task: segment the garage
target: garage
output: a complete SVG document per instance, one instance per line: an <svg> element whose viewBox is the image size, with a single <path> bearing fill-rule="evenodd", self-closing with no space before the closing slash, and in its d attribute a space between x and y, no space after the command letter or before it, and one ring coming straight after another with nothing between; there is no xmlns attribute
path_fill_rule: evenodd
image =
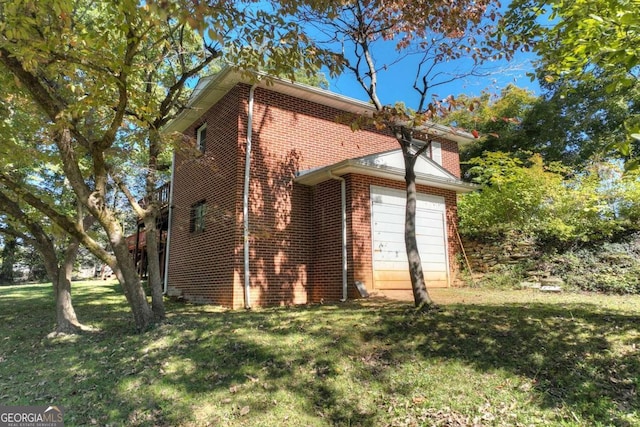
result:
<svg viewBox="0 0 640 427"><path fill-rule="evenodd" d="M406 195L405 191L375 186L370 187L371 200L372 252L374 288L382 290L411 289L404 238ZM428 287L448 287L448 267L445 202L443 197L418 193L416 217L416 227L417 241L425 279Z"/></svg>

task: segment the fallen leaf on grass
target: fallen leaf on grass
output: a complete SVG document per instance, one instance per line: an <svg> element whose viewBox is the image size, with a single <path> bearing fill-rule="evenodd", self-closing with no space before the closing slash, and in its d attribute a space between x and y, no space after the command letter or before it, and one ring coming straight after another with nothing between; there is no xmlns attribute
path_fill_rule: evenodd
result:
<svg viewBox="0 0 640 427"><path fill-rule="evenodd" d="M240 415L243 416L247 415L250 411L250 410L249 406L245 406L240 409Z"/></svg>

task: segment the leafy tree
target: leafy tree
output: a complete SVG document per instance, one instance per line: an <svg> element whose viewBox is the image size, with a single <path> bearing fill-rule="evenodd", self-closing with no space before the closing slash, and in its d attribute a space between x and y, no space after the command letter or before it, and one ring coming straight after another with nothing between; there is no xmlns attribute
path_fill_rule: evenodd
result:
<svg viewBox="0 0 640 427"><path fill-rule="evenodd" d="M527 132L523 123L527 119L540 100L530 91L508 84L497 97L485 91L481 96L470 98L463 95L458 96L458 100L469 106L469 108L457 109L439 120L442 123L466 129L472 129L477 131L484 137L462 148L460 155L464 172L469 168L464 166L470 159L480 156L484 151L516 153L523 151L541 152L541 149L536 149L530 138L524 138L520 135Z"/></svg>
<svg viewBox="0 0 640 427"><path fill-rule="evenodd" d="M11 232L12 228L9 226L5 226L8 232L6 234L3 239L3 245L1 254L2 262L0 269L0 284L12 284L14 281L14 274L15 256L18 244L16 236Z"/></svg>
<svg viewBox="0 0 640 427"><path fill-rule="evenodd" d="M513 51L494 37L493 24L498 17L498 3L491 0L451 2L447 0L439 1L413 1L385 2L374 0L354 0L345 2L289 2L292 13L317 29L319 45L334 53L346 71L352 75L371 101L377 111L372 121L364 119L353 123L353 129L371 122L381 129L386 129L395 136L403 153L405 164L407 197L405 231L405 241L415 305L421 308L427 308L432 305L424 280L421 261L417 246L415 230L416 188L414 166L418 157L429 148L429 120L440 114L446 114L447 107L433 92L434 88L461 77L476 75L481 72L480 66L485 60L509 57ZM413 111L399 104L393 107L384 105L379 96L380 75L391 66L408 68L406 83L419 95ZM394 49L397 54L386 63L378 60L382 51L388 52ZM414 140L415 135L427 140L426 144ZM448 104L455 104L455 99L448 97ZM394 86L406 81L393 81Z"/></svg>
<svg viewBox="0 0 640 427"><path fill-rule="evenodd" d="M309 75L308 70L297 70L295 74L294 80L298 83L306 84L312 86L318 87L324 89L329 89L329 82L327 79L326 75L318 70L315 74Z"/></svg>
<svg viewBox="0 0 640 427"><path fill-rule="evenodd" d="M541 150L547 160L558 161L577 167L582 167L594 156L599 158L620 157L620 153L615 152L612 147L624 145L628 138L628 125L640 112L640 85L621 90L610 91L606 88L617 78L609 74L595 71L582 73L578 80L563 77L542 84L547 93L536 103L522 123L523 131L520 138L530 138Z"/></svg>
<svg viewBox="0 0 640 427"><path fill-rule="evenodd" d="M65 183L59 160L42 125L43 118L40 112L19 89L13 86L13 79L6 75L1 75L0 80L7 91L0 100L0 152L4 161L0 168L0 213L2 217L0 231L8 241L18 241L37 250L43 261L46 274L53 285L56 308L56 332L72 333L85 328L78 320L71 299L71 278L81 239L97 253L109 259L109 255L86 232L93 220L91 216L85 216L74 195ZM67 227L73 227L74 231L67 233L63 231ZM41 211L47 211L48 218ZM16 252L14 245L12 256ZM33 207L40 206L40 211Z"/></svg>
<svg viewBox="0 0 640 427"><path fill-rule="evenodd" d="M620 186L618 190L619 194L623 195L618 203L616 207L621 217L627 219L630 224L640 228L640 171L636 169L624 175Z"/></svg>
<svg viewBox="0 0 640 427"><path fill-rule="evenodd" d="M137 329L142 330L164 315L159 277L152 277L152 308L148 303L127 247L123 230L113 209L106 203L110 180L113 179L127 197L136 213L145 221L151 250L157 246L153 241L157 208L152 204L146 209L138 205L134 193L127 188L118 165L130 157L131 146L121 145L119 139L131 124L143 131L138 142L144 148L147 192L155 190L157 160L166 145L159 133L161 126L185 108L191 80L196 77L214 60L224 56L226 60L244 67L293 77L295 69L319 64L321 52L308 49L306 37L298 37L298 28L294 22L285 21L281 13L252 8L252 1L201 3L189 1L164 2L53 0L45 3L1 3L0 8L0 64L17 79L46 117L49 135L61 162L65 177L79 200L106 232L114 257L102 255L102 259L115 267L132 311ZM8 174L3 174L0 181L52 218L68 232L89 242L70 217L63 217L50 206L35 201L33 187L26 189Z"/></svg>
<svg viewBox="0 0 640 427"><path fill-rule="evenodd" d="M590 73L582 76L580 82L561 79L543 85L546 95L537 96L526 90L510 85L504 88L497 97L485 92L480 97L468 99L463 96L457 98L473 108L456 110L448 115L443 122L468 129L475 129L484 136L476 142L465 147L461 153L462 160L467 161L480 155L485 151L499 151L513 153L524 152L522 160L529 158L528 152L540 153L546 162L558 161L573 168L582 169L594 155L600 158L616 154L604 148L627 140L625 122L640 112L640 86L621 92L609 94L606 90L610 77Z"/></svg>
<svg viewBox="0 0 640 427"><path fill-rule="evenodd" d="M620 95L632 90L637 94L640 68L640 16L637 11L640 6L639 0L574 0L570 1L516 0L511 3L505 18L504 32L518 43L531 44L539 56L538 73L541 80L551 83L557 81L582 83L586 80L605 76L604 87L599 93ZM613 143L625 157L633 155L632 135L640 132L640 118L635 97L636 111L625 120L626 138ZM638 160L632 160L627 166L636 168Z"/></svg>
<svg viewBox="0 0 640 427"><path fill-rule="evenodd" d="M543 216L544 203L549 194L560 188L563 176L545 171L541 157L534 156L527 167L521 159L501 152L486 152L485 156L472 159L469 174L474 176L474 181L483 185L482 190L460 198L458 209L461 220L460 228L463 233L475 235L485 233L495 235L519 229L525 234L538 229L540 220Z"/></svg>
<svg viewBox="0 0 640 427"><path fill-rule="evenodd" d="M554 73L548 77L552 80L555 76L571 74L575 76L595 66L607 72L618 75L621 80L614 84L633 85L637 82L640 62L640 17L637 12L640 4L637 0L574 0L570 1L552 0L516 0L510 3L509 10L505 18L505 30L513 37L524 43L532 43L536 52L540 54L547 70Z"/></svg>
<svg viewBox="0 0 640 427"><path fill-rule="evenodd" d="M0 191L0 211L5 212L13 218L13 222L21 225L21 227L0 227L0 233L15 238L19 238L35 247L42 256L47 274L53 286L56 309L56 333L73 333L86 328L79 322L72 304L71 291L71 281L74 263L79 249L79 240L75 238L69 238L65 245L64 253L60 258L53 231L47 231L46 221L42 221L41 215L37 212L30 212L22 208L19 204ZM79 227L88 228L94 220L90 217L86 217L83 221L79 221ZM63 235L62 240L66 241L67 237Z"/></svg>
<svg viewBox="0 0 640 427"><path fill-rule="evenodd" d="M552 163L545 164L538 153L525 161L510 154L498 152L486 152L483 156L471 159L469 173L482 187L480 191L462 196L459 201L460 229L463 234L479 236L502 236L515 233L536 238L541 242L546 242L558 246L568 246L599 241L609 238L622 231L637 228L634 213L640 206L636 196L640 187L640 180L630 176L622 177L622 173L614 164L604 162L592 163L579 173L572 173L571 169Z"/></svg>

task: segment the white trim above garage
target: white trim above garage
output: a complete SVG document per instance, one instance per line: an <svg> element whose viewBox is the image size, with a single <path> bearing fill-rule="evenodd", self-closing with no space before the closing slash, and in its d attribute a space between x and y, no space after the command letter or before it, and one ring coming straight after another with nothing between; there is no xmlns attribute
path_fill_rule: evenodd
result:
<svg viewBox="0 0 640 427"><path fill-rule="evenodd" d="M395 181L405 182L404 160L400 148L387 152L374 154L354 159L348 159L332 165L298 172L295 181L303 185L313 186L335 177L350 174L379 177ZM473 191L479 188L477 185L465 182L457 178L437 163L423 154L417 161L414 169L416 174L416 184L455 191L457 193L465 193Z"/></svg>
<svg viewBox="0 0 640 427"><path fill-rule="evenodd" d="M411 289L404 237L406 195L405 191L376 186L370 186L371 208L373 287L380 290ZM417 198L416 221L416 233L425 281L428 287L445 287L449 285L449 268L445 202L444 197L419 193Z"/></svg>

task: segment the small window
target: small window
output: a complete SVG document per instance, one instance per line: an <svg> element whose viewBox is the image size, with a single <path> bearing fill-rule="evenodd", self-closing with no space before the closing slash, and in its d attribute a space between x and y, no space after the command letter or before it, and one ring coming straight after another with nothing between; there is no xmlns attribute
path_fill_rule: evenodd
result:
<svg viewBox="0 0 640 427"><path fill-rule="evenodd" d="M196 145L199 151L204 152L206 147L206 123L196 129Z"/></svg>
<svg viewBox="0 0 640 427"><path fill-rule="evenodd" d="M191 206L190 221L190 232L195 233L199 233L205 231L206 203L204 200L203 200Z"/></svg>

